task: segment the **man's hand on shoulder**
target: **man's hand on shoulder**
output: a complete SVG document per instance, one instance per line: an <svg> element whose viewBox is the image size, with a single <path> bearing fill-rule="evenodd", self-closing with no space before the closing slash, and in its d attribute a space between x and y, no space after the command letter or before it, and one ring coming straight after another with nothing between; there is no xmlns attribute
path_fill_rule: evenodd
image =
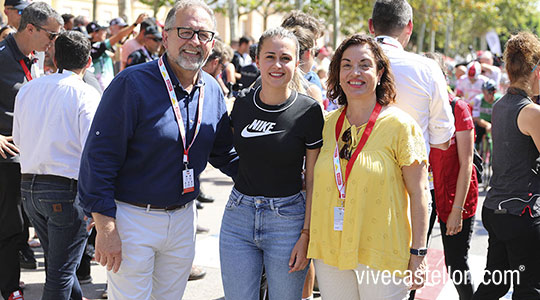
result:
<svg viewBox="0 0 540 300"><path fill-rule="evenodd" d="M9 158L7 157L8 153L10 156L15 156L19 153L19 149L13 144L13 137L11 136L6 136L0 135L0 156L1 156L5 159Z"/></svg>
<svg viewBox="0 0 540 300"><path fill-rule="evenodd" d="M118 272L122 259L122 244L116 226L115 219L98 213L91 213L95 222L95 229L97 230L95 250L95 260L103 266L106 266L108 271Z"/></svg>

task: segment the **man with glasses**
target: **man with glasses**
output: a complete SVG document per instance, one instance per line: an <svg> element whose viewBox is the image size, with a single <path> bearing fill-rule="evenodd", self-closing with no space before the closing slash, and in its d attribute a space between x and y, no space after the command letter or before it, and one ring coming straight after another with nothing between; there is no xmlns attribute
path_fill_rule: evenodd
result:
<svg viewBox="0 0 540 300"><path fill-rule="evenodd" d="M152 61L158 58L157 53L158 53L162 43L162 35L156 26L153 25L146 28L144 36L143 44L143 48L133 52L129 55L127 59L126 66L127 67L147 62Z"/></svg>
<svg viewBox="0 0 540 300"><path fill-rule="evenodd" d="M4 13L6 14L8 21L7 25L9 25L15 28L19 28L22 12L30 3L26 1L22 0L6 0L4 4Z"/></svg>
<svg viewBox="0 0 540 300"><path fill-rule="evenodd" d="M83 152L79 177L79 192L84 209L93 216L97 230L95 260L108 268L109 296L114 299L182 299L195 254L196 210L193 201L199 193L199 176L209 162L230 176L235 176L237 167L237 156L232 147L232 134L223 94L217 83L208 73L200 71L213 48L216 23L213 12L202 0L181 0L168 12L163 33L163 44L167 51L159 60L126 69L119 74L104 93L94 120Z"/></svg>
<svg viewBox="0 0 540 300"><path fill-rule="evenodd" d="M63 20L59 14L47 4L43 2L34 2L26 7L23 11L17 33L8 36L4 41L0 42L0 64L3 70L0 74L0 225L0 265L3 269L0 273L0 289L4 299L22 299L19 289L20 267L18 253L19 248L17 244L23 231L23 225L21 217L20 184L20 171L18 149L13 143L12 137L13 113L15 97L20 88L29 81L37 77L36 59L33 53L35 51L46 51L52 44L56 36L62 28Z"/></svg>

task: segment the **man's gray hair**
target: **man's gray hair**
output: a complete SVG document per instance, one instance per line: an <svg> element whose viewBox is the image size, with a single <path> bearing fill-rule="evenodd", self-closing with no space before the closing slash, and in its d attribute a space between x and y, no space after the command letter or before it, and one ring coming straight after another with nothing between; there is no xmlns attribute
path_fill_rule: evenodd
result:
<svg viewBox="0 0 540 300"><path fill-rule="evenodd" d="M193 7L199 7L204 9L208 13L212 20L213 26L213 30L215 31L217 27L217 22L213 10L204 2L200 0L179 0L175 4L168 13L165 22L165 30L173 28L176 21L176 13L181 10Z"/></svg>
<svg viewBox="0 0 540 300"><path fill-rule="evenodd" d="M400 33L411 20L412 22L413 14L412 8L406 0L377 0L374 5L372 13L372 19L374 30L376 35L388 35L393 36Z"/></svg>
<svg viewBox="0 0 540 300"><path fill-rule="evenodd" d="M59 25L64 26L64 21L60 14L53 9L50 5L44 2L34 2L29 5L23 10L19 27L17 31L23 31L29 23L38 26L45 26L47 23L49 18L53 18L57 21Z"/></svg>

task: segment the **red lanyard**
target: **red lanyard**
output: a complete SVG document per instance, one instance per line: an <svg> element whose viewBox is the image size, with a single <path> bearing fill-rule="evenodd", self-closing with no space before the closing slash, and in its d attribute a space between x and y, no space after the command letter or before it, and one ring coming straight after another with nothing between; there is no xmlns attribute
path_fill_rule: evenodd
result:
<svg viewBox="0 0 540 300"><path fill-rule="evenodd" d="M33 79L31 73L28 68L23 59L22 59L19 61L22 67L24 72L25 72L25 75L28 81L31 81Z"/></svg>
<svg viewBox="0 0 540 300"><path fill-rule="evenodd" d="M199 90L198 109L198 117L195 132L191 143L187 146L186 132L180 110L176 94L168 73L165 66L163 62L163 56L159 59L158 63L162 77L165 82L170 99L173 109L178 125L183 144L184 152L183 159L183 163L187 166L189 161L188 154L189 150L193 144L199 132L201 125L203 108L204 94L204 86L201 86Z"/></svg>
<svg viewBox="0 0 540 300"><path fill-rule="evenodd" d="M368 122L357 147L355 151L347 163L345 177L343 177L339 158L339 150L338 141L340 136L346 113L347 107L344 108L337 121L335 130L336 146L334 153L334 169L336 182L341 199L345 199L345 189L346 183L351 171L355 161L365 145L373 129L374 125L381 110L382 106L377 102L371 114Z"/></svg>

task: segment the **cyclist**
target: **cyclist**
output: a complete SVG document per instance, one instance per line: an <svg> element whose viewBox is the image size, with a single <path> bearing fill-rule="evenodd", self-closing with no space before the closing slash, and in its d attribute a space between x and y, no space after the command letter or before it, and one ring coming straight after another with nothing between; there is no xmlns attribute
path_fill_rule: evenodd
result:
<svg viewBox="0 0 540 300"><path fill-rule="evenodd" d="M490 79L481 74L482 70L481 64L477 61L471 61L467 66L467 73L459 78L456 85L456 96L460 97L469 104L470 107L473 107L473 101L476 96L481 94L482 85Z"/></svg>
<svg viewBox="0 0 540 300"><path fill-rule="evenodd" d="M502 96L502 94L498 93L496 84L494 80L490 79L482 84L482 93L476 96L473 101L473 111L472 115L475 123L477 137L475 142L478 146L486 133L491 133L491 122L492 108L495 102L499 100Z"/></svg>

